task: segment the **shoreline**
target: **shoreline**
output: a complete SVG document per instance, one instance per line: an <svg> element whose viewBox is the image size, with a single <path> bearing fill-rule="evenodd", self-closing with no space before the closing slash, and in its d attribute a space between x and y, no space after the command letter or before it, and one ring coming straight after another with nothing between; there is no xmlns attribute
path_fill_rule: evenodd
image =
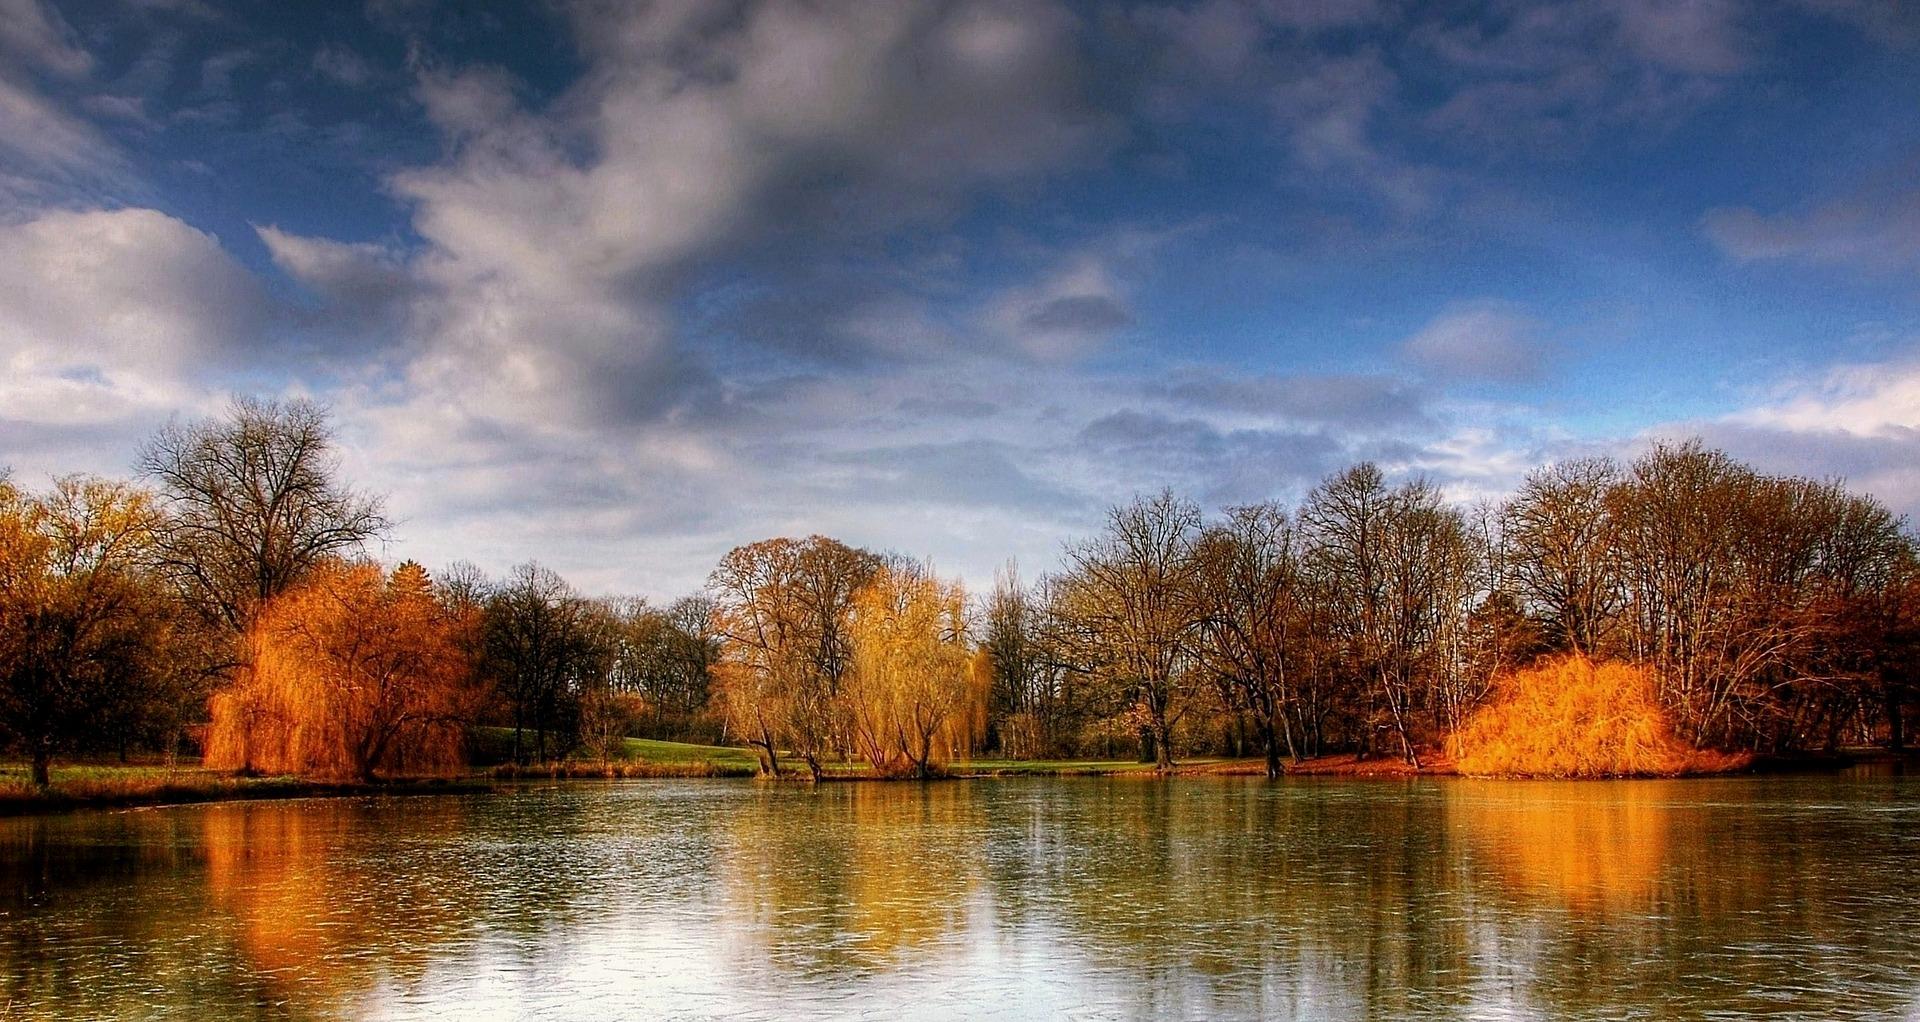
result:
<svg viewBox="0 0 1920 1022"><path fill-rule="evenodd" d="M112 791L63 790L58 783L47 792L9 791L0 794L0 817L18 817L93 809L128 809L243 801L275 801L310 798L339 798L363 796L412 796L485 793L497 789L481 775L446 778L400 779L370 783L325 781L283 777L264 778L228 776L215 779L177 778Z"/></svg>
<svg viewBox="0 0 1920 1022"><path fill-rule="evenodd" d="M474 794L497 792L521 782L662 779L760 780L754 769L735 762L620 760L605 762L573 761L537 766L495 765L452 777L400 778L369 783L216 774L195 766L155 774L155 767L79 766L93 777L57 783L46 793L18 787L0 791L0 817L16 817L91 809L132 809L233 801ZM1263 758L1203 758L1175 764L1172 773L1157 773L1150 764L1118 761L979 761L956 764L932 778L879 775L866 768L829 770L818 783L971 781L1034 777L1065 778L1111 777L1149 780L1220 777L1265 777ZM1920 772L1920 751L1853 750L1836 753L1772 757L1744 756L1728 767L1660 777L1486 778L1517 780L1594 780L1814 776L1861 768L1891 776ZM1463 776L1445 756L1426 757L1418 768L1398 758L1360 759L1350 752L1284 763L1282 777L1396 780ZM785 773L767 783L812 784L806 773Z"/></svg>

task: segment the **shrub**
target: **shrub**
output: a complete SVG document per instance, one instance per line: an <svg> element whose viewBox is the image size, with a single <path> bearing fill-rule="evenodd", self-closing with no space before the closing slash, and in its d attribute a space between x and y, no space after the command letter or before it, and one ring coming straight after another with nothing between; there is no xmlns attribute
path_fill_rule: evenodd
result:
<svg viewBox="0 0 1920 1022"><path fill-rule="evenodd" d="M1658 700L1654 675L1645 667L1619 663L1597 664L1578 654L1540 661L1532 667L1496 678L1494 701L1474 714L1452 737L1451 750L1460 773L1478 776L1594 777L1671 776L1737 767L1738 758L1696 749L1676 736L1670 717Z"/></svg>

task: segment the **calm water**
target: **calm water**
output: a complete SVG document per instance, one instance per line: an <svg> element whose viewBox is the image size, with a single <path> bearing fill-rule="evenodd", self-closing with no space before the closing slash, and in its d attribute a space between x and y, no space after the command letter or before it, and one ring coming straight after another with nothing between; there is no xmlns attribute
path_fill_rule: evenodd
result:
<svg viewBox="0 0 1920 1022"><path fill-rule="evenodd" d="M1601 783L1157 781L1114 779L802 787L707 781L565 786L468 797L246 803L0 821L3 1018L947 1018L1920 1018L1920 781L1895 779Z"/></svg>

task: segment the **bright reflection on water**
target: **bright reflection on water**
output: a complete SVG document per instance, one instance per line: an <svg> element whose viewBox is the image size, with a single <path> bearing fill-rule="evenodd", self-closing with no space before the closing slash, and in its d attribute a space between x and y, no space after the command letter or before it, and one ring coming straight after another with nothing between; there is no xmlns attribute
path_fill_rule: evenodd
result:
<svg viewBox="0 0 1920 1022"><path fill-rule="evenodd" d="M0 821L1 1018L365 1018L890 1017L1077 1018L1650 1018L1751 1017L1920 1019L1920 783L1899 779L1600 783L1175 781L1117 779L793 786L707 781L565 786L468 797L246 803Z"/></svg>

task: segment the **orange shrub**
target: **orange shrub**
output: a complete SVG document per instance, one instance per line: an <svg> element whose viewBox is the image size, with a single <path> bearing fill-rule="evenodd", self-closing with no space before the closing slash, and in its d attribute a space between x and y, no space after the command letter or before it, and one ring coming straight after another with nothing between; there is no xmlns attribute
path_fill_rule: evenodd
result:
<svg viewBox="0 0 1920 1022"><path fill-rule="evenodd" d="M1460 773L1478 776L1590 777L1669 776L1736 766L1732 758L1696 749L1676 736L1668 714L1658 701L1654 676L1647 668L1619 663L1598 664L1578 654L1537 662L1533 667L1496 678L1494 702L1475 713L1451 738L1451 750Z"/></svg>

